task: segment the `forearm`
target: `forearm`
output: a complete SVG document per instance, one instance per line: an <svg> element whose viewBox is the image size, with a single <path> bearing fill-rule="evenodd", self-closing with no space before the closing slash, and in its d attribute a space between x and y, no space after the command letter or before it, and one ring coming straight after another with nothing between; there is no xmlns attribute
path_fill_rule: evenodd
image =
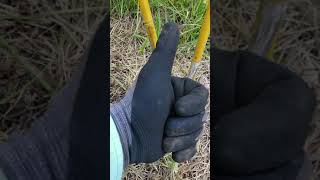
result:
<svg viewBox="0 0 320 180"><path fill-rule="evenodd" d="M124 162L123 152L119 134L113 120L111 116L110 117L110 160L110 180L120 180L122 175L123 168Z"/></svg>

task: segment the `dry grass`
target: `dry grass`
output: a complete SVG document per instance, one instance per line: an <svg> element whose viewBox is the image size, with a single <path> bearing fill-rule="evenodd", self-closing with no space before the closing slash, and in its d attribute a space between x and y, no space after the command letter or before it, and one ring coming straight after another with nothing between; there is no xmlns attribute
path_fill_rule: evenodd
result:
<svg viewBox="0 0 320 180"><path fill-rule="evenodd" d="M314 179L320 179L320 86L319 81L320 59L320 18L319 7L317 8L311 5L310 1L297 1L290 4L281 23L280 30L276 41L275 52L271 61L285 65L294 71L299 75L305 79L317 94L317 107L312 125L312 131L306 144L306 148L311 155L311 157L314 167ZM214 44L218 47L231 50L238 49L246 49L251 33L251 27L255 18L255 14L258 7L258 0L219 0L218 2L214 0L214 4L212 12L216 20L214 24L212 34L214 38Z"/></svg>
<svg viewBox="0 0 320 180"><path fill-rule="evenodd" d="M106 5L104 1L96 0L50 1L52 0L32 1L10 1L2 0L0 3L0 64L0 141L6 139L9 134L25 130L29 127L31 123L45 111L48 102L52 94L58 89L63 86L70 77L72 72L80 61L87 44L98 24L106 13ZM40 71L41 76L38 76Z"/></svg>
<svg viewBox="0 0 320 180"><path fill-rule="evenodd" d="M138 18L137 20L128 19L111 19L111 42L110 46L111 58L111 101L116 101L121 97L131 84L150 55L150 50L149 46L143 46L144 39L133 38L136 36L145 36L144 28ZM126 171L124 179L139 179L143 180L148 179L210 179L210 135L209 126L210 124L209 120L206 124L200 143L198 143L198 152L194 158L186 163L182 163L177 166L172 161L169 154L159 161L151 164L145 164L131 165ZM173 75L182 77L185 76L190 65L190 60L193 52L188 53L183 53L178 49L173 71ZM206 86L209 88L209 59L204 59L201 69L199 70L196 78ZM207 107L207 111L209 111L209 107Z"/></svg>

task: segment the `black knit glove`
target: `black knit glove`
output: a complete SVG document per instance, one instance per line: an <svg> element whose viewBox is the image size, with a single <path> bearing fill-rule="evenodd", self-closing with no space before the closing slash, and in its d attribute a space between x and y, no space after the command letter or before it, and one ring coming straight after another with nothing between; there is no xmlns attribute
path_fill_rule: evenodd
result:
<svg viewBox="0 0 320 180"><path fill-rule="evenodd" d="M117 103L113 104L111 108L111 114L118 130L124 152L125 162L125 167L130 163L147 163L156 161L163 156L165 152L175 152L173 157L178 161L182 161L191 158L195 152L195 145L202 129L204 110L207 101L208 91L201 85L190 79L180 78L171 78L171 72L179 37L178 26L172 23L168 23L164 27L157 44L157 48L153 52L147 63L141 71L134 86L128 91L123 99Z"/></svg>
<svg viewBox="0 0 320 180"><path fill-rule="evenodd" d="M208 95L208 90L204 86L199 83L188 78L184 78L172 77L172 84L174 91L175 99L174 106L168 119L166 122L163 144L163 148L165 152L173 152L172 155L173 159L177 162L182 162L191 159L195 155L196 151L196 144L198 141L203 128L203 124L206 119L205 112L205 107L207 103Z"/></svg>
<svg viewBox="0 0 320 180"><path fill-rule="evenodd" d="M213 154L215 166L213 171L218 178L222 180L233 179L250 180L256 179L263 180L267 179L278 180L294 180L298 175L304 161L305 161L303 148L308 130L308 126L312 118L312 114L315 103L313 95L306 83L288 69L247 52L229 52L213 49L211 53L215 60L213 68L214 95L213 93L215 126L213 132L214 150Z"/></svg>

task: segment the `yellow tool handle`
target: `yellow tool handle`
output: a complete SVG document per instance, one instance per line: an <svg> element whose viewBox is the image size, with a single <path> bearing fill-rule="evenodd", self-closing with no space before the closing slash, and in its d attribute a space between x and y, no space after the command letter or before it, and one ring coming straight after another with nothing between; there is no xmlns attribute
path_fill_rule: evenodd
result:
<svg viewBox="0 0 320 180"><path fill-rule="evenodd" d="M194 56L192 60L192 62L196 63L200 62L207 43L210 32L210 0L208 0L208 2L206 12L204 18L204 20L201 27L200 32L198 39L198 41L196 47Z"/></svg>
<svg viewBox="0 0 320 180"><path fill-rule="evenodd" d="M150 7L148 0L139 0L139 5L144 21L145 26L148 34L151 45L154 49L156 47L157 39L157 35L154 23L153 21L151 12Z"/></svg>

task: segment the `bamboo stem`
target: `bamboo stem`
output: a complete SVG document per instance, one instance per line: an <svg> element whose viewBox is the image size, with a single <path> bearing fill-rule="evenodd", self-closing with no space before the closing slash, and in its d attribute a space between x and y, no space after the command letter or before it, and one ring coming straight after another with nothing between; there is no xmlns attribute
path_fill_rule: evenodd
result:
<svg viewBox="0 0 320 180"><path fill-rule="evenodd" d="M207 42L210 34L210 1L208 0L206 12L204 16L204 19L202 24L201 27L197 43L194 56L193 57L192 61L196 63L200 62L202 58L203 53L205 49L206 45Z"/></svg>
<svg viewBox="0 0 320 180"><path fill-rule="evenodd" d="M258 9L256 20L253 26L254 34L251 39L249 45L249 51L250 51L259 55L264 56L271 53L270 50L272 47L275 40L275 35L277 32L278 27L286 7L284 2L275 2L266 0L262 0L260 3L259 11Z"/></svg>
<svg viewBox="0 0 320 180"><path fill-rule="evenodd" d="M156 47L157 39L157 35L154 23L152 17L150 6L148 0L139 0L139 5L142 15L144 22L148 35L152 48L154 48Z"/></svg>
<svg viewBox="0 0 320 180"><path fill-rule="evenodd" d="M208 40L210 33L210 0L207 1L207 5L206 14L205 12L203 23L202 23L198 39L197 44L195 49L195 53L192 60L190 69L188 75L189 78L193 78L193 77L195 74L201 61L204 51L206 47L206 44Z"/></svg>

